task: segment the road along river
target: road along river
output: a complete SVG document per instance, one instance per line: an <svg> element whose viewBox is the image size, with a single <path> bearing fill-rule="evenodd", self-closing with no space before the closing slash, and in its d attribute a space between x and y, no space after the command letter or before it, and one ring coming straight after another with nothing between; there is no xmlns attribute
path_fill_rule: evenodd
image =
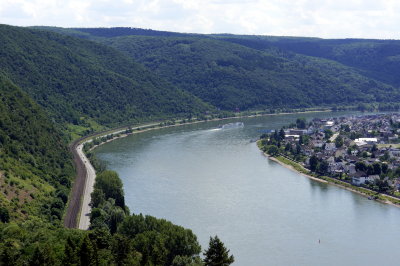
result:
<svg viewBox="0 0 400 266"><path fill-rule="evenodd" d="M250 140L257 137L266 129L276 129L295 121L300 116L308 118L338 116L346 113L312 113L250 118L231 121L244 121L245 128L221 130L216 127L229 121L220 121L151 131L134 135L105 144L95 150L98 157L106 162L109 168L118 172L123 180L127 204L133 212L147 214L166 219L193 230L198 237L203 249L207 247L209 236L217 234L235 256L236 265L399 265L397 255L400 237L400 208L379 203L335 186L316 182L267 159Z"/></svg>

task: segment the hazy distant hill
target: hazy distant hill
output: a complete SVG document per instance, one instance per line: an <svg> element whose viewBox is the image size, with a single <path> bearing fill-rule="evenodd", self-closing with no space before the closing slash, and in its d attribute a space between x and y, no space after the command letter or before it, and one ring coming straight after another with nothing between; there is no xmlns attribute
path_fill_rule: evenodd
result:
<svg viewBox="0 0 400 266"><path fill-rule="evenodd" d="M368 64L362 68L355 64L346 63L344 57L348 61L362 61L359 59L342 56L343 60L333 60L333 57L323 56L310 44L330 42L337 47L343 42L347 44L347 40L338 41L313 38L290 38L276 37L223 35L187 35L179 38L174 32L169 35L155 31L147 31L146 37L138 31L118 28L102 29L64 29L64 33L71 31L84 32L86 37L110 46L127 54L173 84L220 108L228 110L258 108L301 107L343 105L351 105L363 102L392 102L400 100L399 90L395 82L387 82L379 72L367 73L365 69L372 68ZM306 49L315 53L305 53ZM387 66L394 71L396 67Z"/></svg>
<svg viewBox="0 0 400 266"><path fill-rule="evenodd" d="M124 123L167 117L174 117L192 113L203 112L211 108L200 100L185 92L176 88L155 75L133 60L112 48L100 44L47 31L0 25L0 64L4 72L8 74L11 80L18 85L51 113L59 121L64 121L75 124L80 124L80 117L85 116L100 124L107 125L117 125Z"/></svg>

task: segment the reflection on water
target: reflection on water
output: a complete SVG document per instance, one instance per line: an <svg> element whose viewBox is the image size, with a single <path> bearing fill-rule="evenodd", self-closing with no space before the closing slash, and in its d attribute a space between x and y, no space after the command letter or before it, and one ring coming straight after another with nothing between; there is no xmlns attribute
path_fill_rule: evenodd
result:
<svg viewBox="0 0 400 266"><path fill-rule="evenodd" d="M245 128L225 130L216 130L222 122L212 122L153 131L128 137L105 145L96 150L99 157L107 162L108 167L118 172L124 183L127 204L133 212L147 214L166 219L193 230L205 249L210 235L218 234L235 256L235 265L394 265L399 261L392 255L397 253L397 244L400 237L398 226L400 219L400 209L378 203L337 187L313 181L282 166L267 159L250 140L260 135L260 130L269 129L276 129L294 122L299 115L261 117L239 120L245 123ZM308 118L333 116L328 113L300 115Z"/></svg>

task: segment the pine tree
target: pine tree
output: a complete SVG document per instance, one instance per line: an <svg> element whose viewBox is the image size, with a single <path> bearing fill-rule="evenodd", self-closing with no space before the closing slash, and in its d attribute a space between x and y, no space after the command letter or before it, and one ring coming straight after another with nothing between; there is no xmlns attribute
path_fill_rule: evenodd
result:
<svg viewBox="0 0 400 266"><path fill-rule="evenodd" d="M81 265L88 265L86 266L92 265L96 265L96 260L95 251L90 239L87 234L83 239L82 242L80 249L80 259Z"/></svg>
<svg viewBox="0 0 400 266"><path fill-rule="evenodd" d="M71 237L68 237L65 246L64 253L65 257L64 255L63 265L78 265L79 260L76 248L76 244L72 241Z"/></svg>
<svg viewBox="0 0 400 266"><path fill-rule="evenodd" d="M209 248L208 250L207 250L203 253L205 257L204 262L206 266L227 266L233 263L234 259L233 255L229 256L229 252L224 245L216 235L214 238L210 237Z"/></svg>

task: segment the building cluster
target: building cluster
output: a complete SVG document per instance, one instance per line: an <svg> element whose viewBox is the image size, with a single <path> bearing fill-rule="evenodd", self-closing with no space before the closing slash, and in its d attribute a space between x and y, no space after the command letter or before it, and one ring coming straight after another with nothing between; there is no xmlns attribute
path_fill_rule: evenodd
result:
<svg viewBox="0 0 400 266"><path fill-rule="evenodd" d="M292 128L285 130L285 135L283 142L287 150L297 150L303 157L305 167L312 169L312 163L316 161L324 163L324 169L325 173L331 176L346 179L355 185L373 184L379 182L385 182L390 187L397 191L400 187L400 147L399 143L400 127L400 114L379 114L375 115L356 116L327 119L314 119L303 128Z"/></svg>

